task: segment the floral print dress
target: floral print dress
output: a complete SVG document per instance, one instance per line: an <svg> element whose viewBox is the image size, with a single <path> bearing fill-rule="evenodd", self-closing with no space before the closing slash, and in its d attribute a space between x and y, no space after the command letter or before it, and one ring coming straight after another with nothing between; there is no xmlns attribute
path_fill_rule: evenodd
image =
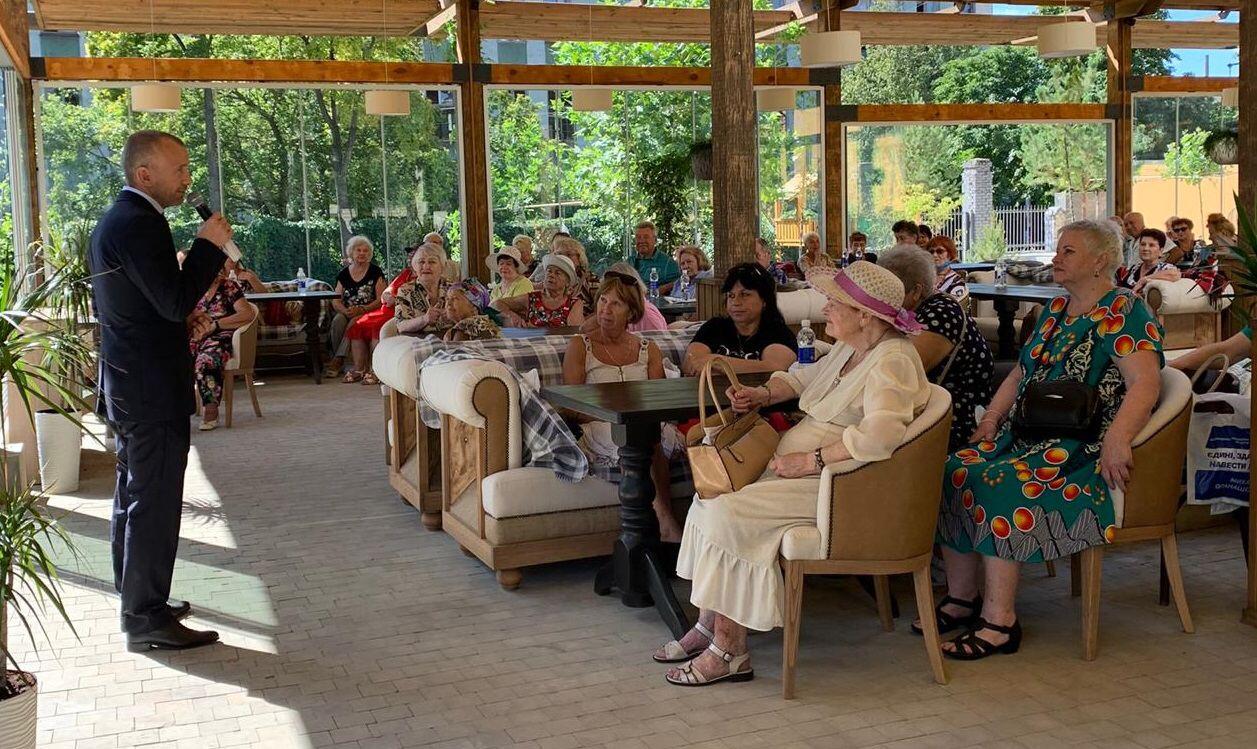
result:
<svg viewBox="0 0 1257 749"><path fill-rule="evenodd" d="M1090 313L1072 318L1065 315L1068 297L1054 298L1041 325L1023 350L1019 364L1023 379L1016 399L1020 400L1028 383L1056 380L1080 381L1098 387L1102 428L1094 441L1059 438L1032 441L1017 437L1006 420L995 438L957 451L947 458L938 539L961 553L974 552L1021 562L1037 562L1057 559L1109 541L1115 520L1114 506L1099 467L1102 440L1125 396L1125 382L1115 362L1136 351L1155 351L1163 367L1162 331L1147 305L1127 289L1113 289L1103 296Z"/></svg>
<svg viewBox="0 0 1257 749"><path fill-rule="evenodd" d="M194 361L195 386L203 407L221 402L223 385L223 368L232 355L232 338L234 330L223 330L196 341L189 342ZM196 309L207 314L211 319L216 321L235 314L235 301L245 298L239 283L228 279L222 279L215 290L205 295L198 303Z"/></svg>
<svg viewBox="0 0 1257 749"><path fill-rule="evenodd" d="M398 289L395 296L395 316L397 320L402 321L416 318L427 313L431 306L444 304L445 297L449 288L452 284L443 277L439 282L435 303L430 300L427 289L416 278L401 285ZM451 326L447 324L428 328L414 335L443 332Z"/></svg>

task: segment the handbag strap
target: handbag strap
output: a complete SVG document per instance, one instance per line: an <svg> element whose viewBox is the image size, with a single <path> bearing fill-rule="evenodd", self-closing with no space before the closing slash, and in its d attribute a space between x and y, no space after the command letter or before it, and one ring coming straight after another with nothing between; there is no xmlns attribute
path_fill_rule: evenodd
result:
<svg viewBox="0 0 1257 749"><path fill-rule="evenodd" d="M965 320L959 342L953 345L952 351L948 358L944 367L934 384L942 385L957 357L968 331L968 326L970 323L970 317L965 313Z"/></svg>
<svg viewBox="0 0 1257 749"><path fill-rule="evenodd" d="M720 405L713 381L713 369L720 368L734 387L740 387L741 384L731 366L723 357L713 356L706 363L700 375L698 386L699 392L699 412L700 424L707 420L707 395L710 394L711 400L720 418L722 424L727 426L730 422Z"/></svg>
<svg viewBox="0 0 1257 749"><path fill-rule="evenodd" d="M1223 353L1220 352L1208 358L1196 371L1191 378L1190 383L1193 389L1198 381L1204 373L1210 369L1210 365L1216 360L1220 359L1222 363L1219 375L1214 380L1204 394L1208 394L1214 392L1220 385L1225 378L1230 365L1229 358Z"/></svg>

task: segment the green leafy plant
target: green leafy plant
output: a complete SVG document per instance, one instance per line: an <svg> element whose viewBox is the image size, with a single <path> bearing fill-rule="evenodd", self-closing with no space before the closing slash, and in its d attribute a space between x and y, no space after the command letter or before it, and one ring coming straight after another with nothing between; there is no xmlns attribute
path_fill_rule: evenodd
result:
<svg viewBox="0 0 1257 749"><path fill-rule="evenodd" d="M57 313L85 282L84 268L70 263L23 272L11 264L0 266L0 381L6 381L29 415L40 409L50 409L82 427L79 414L87 409L80 373L88 371L91 355L76 324ZM42 494L10 473L7 455L0 462L0 655L2 664L12 664L15 673L0 680L0 700L12 697L34 683L21 669L9 647L8 615L13 614L34 643L36 627L47 637L42 620L52 609L73 628L62 600L56 568L49 550L54 541L74 551L65 532L45 510ZM0 424L6 423L6 410L14 401L0 398ZM7 453L7 443L0 432L0 447Z"/></svg>
<svg viewBox="0 0 1257 749"><path fill-rule="evenodd" d="M1235 300L1257 298L1257 204L1246 209L1236 194L1235 199L1237 210L1237 242L1230 250L1236 263L1227 267L1227 274L1231 283L1232 292L1224 296ZM1252 311L1249 305L1234 305L1230 308L1233 313L1238 313L1246 324L1251 321Z"/></svg>
<svg viewBox="0 0 1257 749"><path fill-rule="evenodd" d="M1004 228L1002 221L995 219L980 232L972 251L974 259L982 261L993 261L1005 256L1008 250L1008 246L1005 239Z"/></svg>

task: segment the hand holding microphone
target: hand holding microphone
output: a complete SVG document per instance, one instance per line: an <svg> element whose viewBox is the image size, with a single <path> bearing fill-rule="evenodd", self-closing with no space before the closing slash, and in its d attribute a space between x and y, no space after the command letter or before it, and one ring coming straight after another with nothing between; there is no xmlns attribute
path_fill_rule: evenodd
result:
<svg viewBox="0 0 1257 749"><path fill-rule="evenodd" d="M232 239L233 231L226 219L220 214L214 214L200 195L190 194L186 198L187 203L193 206L204 222L199 229L196 236L211 242L217 246L234 261L239 262L243 255Z"/></svg>

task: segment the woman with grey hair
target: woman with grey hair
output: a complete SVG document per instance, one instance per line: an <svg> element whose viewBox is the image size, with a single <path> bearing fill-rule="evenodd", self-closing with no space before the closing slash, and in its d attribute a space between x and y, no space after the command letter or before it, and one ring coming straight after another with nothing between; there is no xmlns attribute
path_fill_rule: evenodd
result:
<svg viewBox="0 0 1257 749"><path fill-rule="evenodd" d="M1164 363L1161 329L1145 304L1129 290L1114 287L1113 275L1122 258L1122 245L1115 229L1105 221L1077 221L1062 228L1052 263L1053 277L1067 292L1049 303L1034 334L1023 348L1018 366L1006 377L969 440L970 446L955 452L947 459L938 534L943 547L948 592L934 612L942 630L966 629L960 637L943 645L945 656L969 661L1018 650L1023 633L1014 607L1020 564L1045 562L1105 543L1116 520L1111 492L1124 491L1132 469L1132 440L1147 422L1160 393L1160 370ZM1085 437L1055 436L1011 426L1008 419L1024 398L1041 399L1039 385L1066 380L1091 387L1097 398L1094 426Z"/></svg>
<svg viewBox="0 0 1257 749"><path fill-rule="evenodd" d="M881 254L877 263L893 272L905 287L904 308L913 312L926 330L910 339L917 351L930 381L945 388L952 395L953 413L949 449L954 451L962 448L977 426L975 409L990 402L993 359L990 347L976 324L951 294L936 290L936 270L932 256L915 245L900 244Z"/></svg>
<svg viewBox="0 0 1257 749"><path fill-rule="evenodd" d="M338 296L331 301L335 315L331 324L330 341L333 357L328 369L330 376L338 376L350 346L346 332L353 323L362 316L379 308L382 304L382 295L387 282L383 270L373 262L373 244L366 236L356 235L347 240L345 253L348 263L337 276L335 290ZM344 383L359 382L366 378L366 373L353 367L345 376Z"/></svg>

